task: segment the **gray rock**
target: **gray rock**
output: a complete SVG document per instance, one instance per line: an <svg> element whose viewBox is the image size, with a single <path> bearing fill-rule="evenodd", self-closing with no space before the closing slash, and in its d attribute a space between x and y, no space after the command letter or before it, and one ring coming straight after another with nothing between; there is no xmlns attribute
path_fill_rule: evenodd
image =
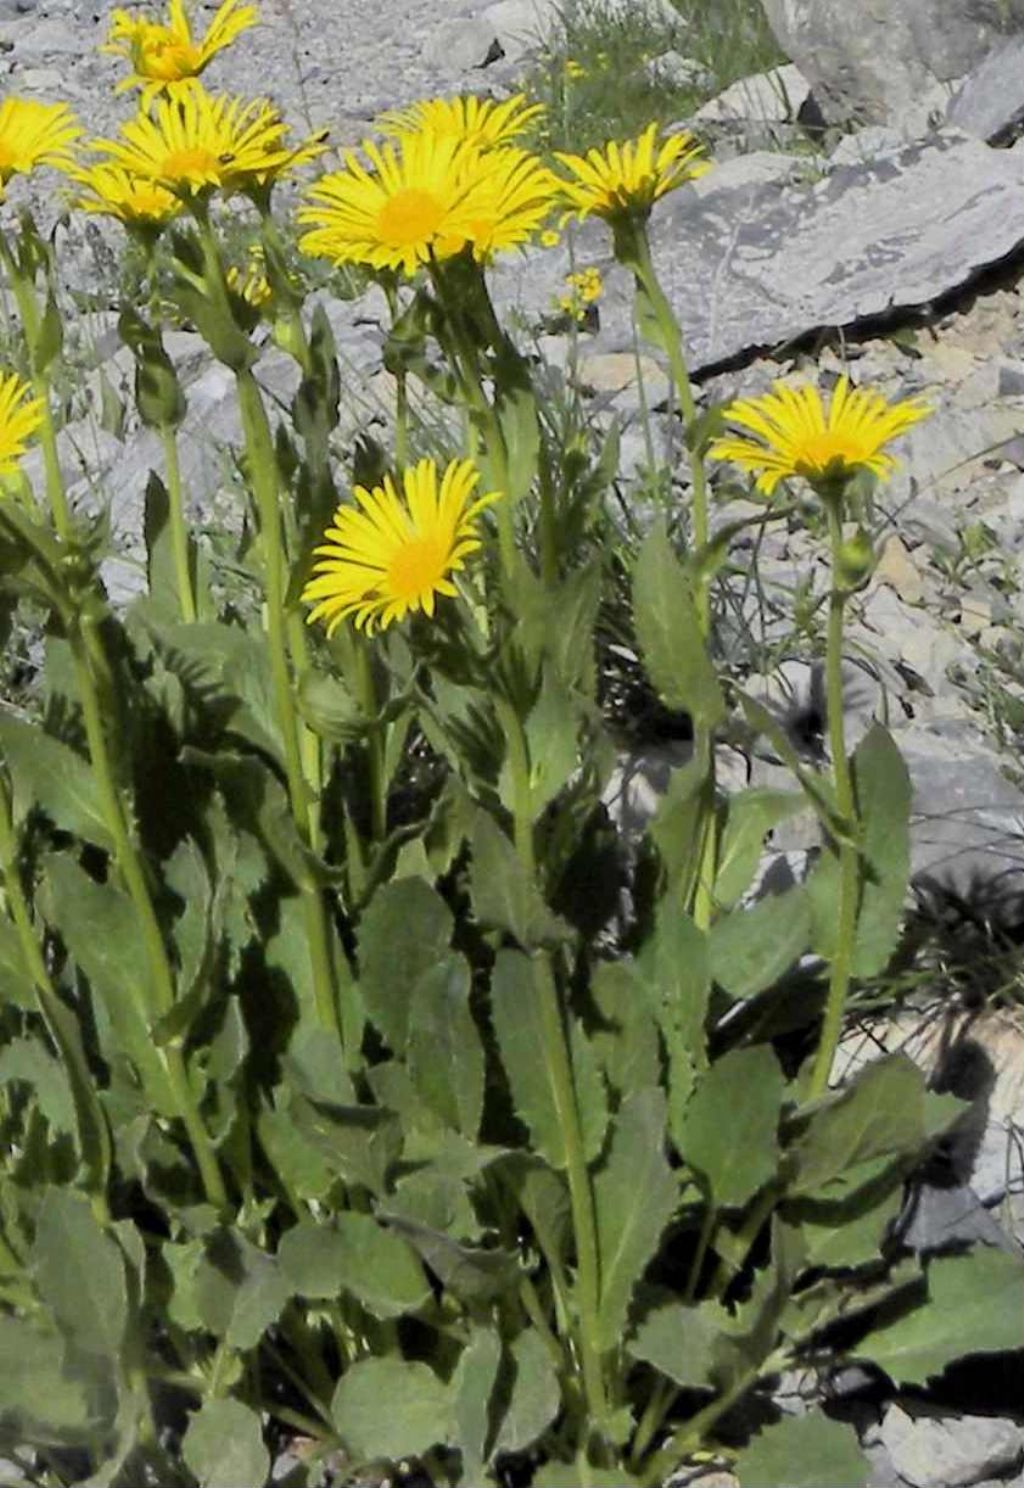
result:
<svg viewBox="0 0 1024 1488"><path fill-rule="evenodd" d="M677 50L672 49L647 61L644 66L644 73L654 82L680 88L690 88L702 92L708 91L714 84L713 75L704 63L697 58L685 55Z"/></svg>
<svg viewBox="0 0 1024 1488"><path fill-rule="evenodd" d="M881 1429L882 1444L900 1477L913 1488L970 1488L984 1479L1009 1473L1019 1465L1024 1454L1024 1431L1012 1421L995 1417L910 1414L894 1403L886 1412Z"/></svg>
<svg viewBox="0 0 1024 1488"><path fill-rule="evenodd" d="M1019 0L868 0L853 6L846 0L762 0L763 7L783 50L802 69L827 117L838 123L855 117L865 122L888 122L911 109L934 84L957 81L978 65L1003 34L1024 29L1024 4Z"/></svg>
<svg viewBox="0 0 1024 1488"><path fill-rule="evenodd" d="M492 28L506 59L511 62L520 62L540 45L549 35L558 23L560 11L554 0L497 0L483 11L481 22Z"/></svg>
<svg viewBox="0 0 1024 1488"><path fill-rule="evenodd" d="M994 144L1015 131L1024 120L1024 37L1018 37L995 49L966 79L950 104L947 113L948 122L953 126Z"/></svg>
<svg viewBox="0 0 1024 1488"><path fill-rule="evenodd" d="M810 95L810 84L797 66L788 64L763 73L739 79L700 108L694 118L701 124L762 123L794 123Z"/></svg>
<svg viewBox="0 0 1024 1488"><path fill-rule="evenodd" d="M833 167L841 165L865 165L902 150L907 142L903 132L891 125L876 125L866 126L843 136L829 157L830 163Z"/></svg>
<svg viewBox="0 0 1024 1488"><path fill-rule="evenodd" d="M482 19L464 18L444 22L433 34L424 49L424 58L431 66L447 66L462 71L483 68L504 54L495 26Z"/></svg>
<svg viewBox="0 0 1024 1488"><path fill-rule="evenodd" d="M927 1183L919 1185L911 1198L908 1213L901 1226L899 1239L911 1250L921 1254L928 1254L967 1244L983 1243L1015 1255L1019 1254L1019 1247L984 1205L971 1186L959 1184L944 1186Z"/></svg>
<svg viewBox="0 0 1024 1488"><path fill-rule="evenodd" d="M684 327L693 371L703 371L759 348L781 346L823 327L843 327L931 301L971 281L982 268L1006 258L1024 239L1024 150L996 151L963 136L940 135L874 163L839 168L814 185L779 187L778 175L807 166L791 160L774 167L774 179L751 181L741 161L734 177L729 164L665 199L653 215L652 238L656 263L670 300ZM498 299L519 305L530 318L543 315L566 270L566 253L555 250L531 252L499 262L493 277ZM628 299L610 291L602 307L602 325L611 349L629 349L632 339ZM589 223L579 239L594 246L608 241L599 228Z"/></svg>

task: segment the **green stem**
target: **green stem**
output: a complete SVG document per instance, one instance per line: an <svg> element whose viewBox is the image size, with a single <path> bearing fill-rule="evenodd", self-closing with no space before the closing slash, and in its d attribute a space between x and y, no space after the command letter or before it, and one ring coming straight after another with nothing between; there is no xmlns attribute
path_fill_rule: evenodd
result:
<svg viewBox="0 0 1024 1488"><path fill-rule="evenodd" d="M162 425L160 432L163 447L169 507L170 532L177 591L182 619L185 623L195 623L198 617L191 569L189 535L184 509L179 454L176 430L172 425Z"/></svg>
<svg viewBox="0 0 1024 1488"><path fill-rule="evenodd" d="M697 1246L690 1269L684 1296L684 1304L688 1306L693 1303L706 1257L718 1222L718 1212L712 1202L706 1204Z"/></svg>
<svg viewBox="0 0 1024 1488"><path fill-rule="evenodd" d="M591 1428L600 1431L608 1413L599 1342L600 1273L594 1200L584 1149L569 1048L553 970L548 973L540 979L542 1034L564 1144L577 1258L577 1307L580 1329L579 1343L584 1387ZM507 732L514 801L513 815L516 847L523 869L533 877L536 871L529 778L529 759L525 732L512 704L503 703L498 712Z"/></svg>
<svg viewBox="0 0 1024 1488"><path fill-rule="evenodd" d="M645 292L656 320L678 396L688 435L692 435L697 419L697 411L692 392L680 328L658 279L652 260L646 229L640 225L635 232L631 267L639 284ZM698 447L690 450L691 475L693 490L693 545L698 552L707 545L710 535L707 483L703 457ZM706 580L698 583L696 600L703 633L707 636L709 629L709 595Z"/></svg>
<svg viewBox="0 0 1024 1488"><path fill-rule="evenodd" d="M846 596L840 577L840 553L842 542L842 501L835 496L825 501L829 529L832 569L832 587L830 596L826 659L826 701L829 741L838 815L850 832L856 828L856 807L851 770L846 748L843 702L843 633ZM851 978L857 914L859 883L858 847L847 838L838 844L839 866L839 899L837 939L831 964L825 1016L808 1089L808 1099L814 1100L825 1094L842 1030L843 1017Z"/></svg>
<svg viewBox="0 0 1024 1488"><path fill-rule="evenodd" d="M271 432L259 388L249 368L235 372L250 478L257 507L263 550L266 593L267 632L276 715L283 746L289 799L295 826L306 846L312 846L306 780L301 750L299 725L290 676L286 613L286 570L279 511L277 465ZM318 1020L323 1027L340 1033L329 923L322 893L315 884L300 885Z"/></svg>
<svg viewBox="0 0 1024 1488"><path fill-rule="evenodd" d="M143 983L149 1021L158 1021L172 1010L175 1000L174 978L140 857L130 833L124 806L116 783L102 713L96 675L108 675L107 661L94 622L85 616L71 631L71 646L89 753L103 817L114 847L114 862L135 908L144 943L148 972ZM178 1115L186 1129L196 1157L207 1199L219 1209L226 1204L226 1194L214 1149L204 1125L189 1081L182 1050L171 1043L159 1049Z"/></svg>
<svg viewBox="0 0 1024 1488"><path fill-rule="evenodd" d="M367 762L367 779L371 821L371 836L374 843L383 843L387 834L387 791L385 773L383 726L377 721L379 703L373 671L372 657L369 640L357 636L354 641L355 687L357 698L368 719L372 720L366 740Z"/></svg>
<svg viewBox="0 0 1024 1488"><path fill-rule="evenodd" d="M725 1392L686 1423L650 1462L642 1480L646 1488L657 1488L677 1470L685 1458L702 1447L714 1425L731 1407L737 1403L765 1370L764 1364L749 1366Z"/></svg>
<svg viewBox="0 0 1024 1488"><path fill-rule="evenodd" d="M60 467L56 430L52 413L49 378L40 361L39 340L41 326L34 284L23 274L2 232L0 232L0 258L14 294L28 351L34 392L41 404L40 442L43 453L46 491L57 533L64 542L70 539L72 528L71 517Z"/></svg>
<svg viewBox="0 0 1024 1488"><path fill-rule="evenodd" d="M540 473L540 505L539 520L541 575L546 586L552 587L557 584L559 573L557 525L555 498L550 466L547 460L543 458Z"/></svg>

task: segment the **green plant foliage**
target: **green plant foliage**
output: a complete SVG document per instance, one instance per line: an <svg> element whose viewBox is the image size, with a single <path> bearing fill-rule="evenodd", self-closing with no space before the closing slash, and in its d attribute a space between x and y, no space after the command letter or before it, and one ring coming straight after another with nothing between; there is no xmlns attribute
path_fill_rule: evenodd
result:
<svg viewBox="0 0 1024 1488"><path fill-rule="evenodd" d="M38 1488L261 1485L297 1437L297 1488L334 1460L355 1483L419 1472L437 1484L612 1488L667 1482L697 1454L719 1451L722 1416L748 1404L759 1421L779 1373L858 1359L918 1388L962 1357L1019 1347L1022 1266L994 1249L902 1259L892 1238L905 1190L966 1110L903 1056L882 1058L828 1089L852 985L882 973L901 945L908 872L909 781L892 737L879 727L824 766L805 760L770 713L740 690L756 659L739 653L732 525L710 536L706 459L728 410L692 418L684 346L650 262L642 212L622 216L610 244L640 286L641 328L668 357L687 428L672 435L692 474L690 510L681 510L667 469L651 471L650 491L673 492L671 525L633 496L617 430L598 429L573 378L542 360L543 341L491 301L490 252L439 251L417 276L367 268L391 320L379 339L395 407L353 447L344 346L335 346L330 295L357 282L332 271L309 297L268 179L224 196L204 187L167 232L138 245L132 291L114 295L135 397L92 379L105 428L153 430L154 463L123 502L143 515L135 597L110 599L126 558L111 519L74 507L44 419L39 480L13 473L0 504L0 624L25 677L0 705L0 1442ZM373 500L422 456L443 476L453 455L476 465L474 495L438 590L371 624L306 625L316 548ZM17 355L57 425L67 367L57 249L26 221L0 235ZM204 339L240 416L224 465L231 516L199 526L182 492L187 380L173 353L180 326ZM864 1483L853 1435L815 1410L759 1432L735 1459L743 1486ZM817 867L779 893L762 887L766 838L799 811L821 832ZM392 510L387 534L407 546L361 575L368 606L434 565L445 533L413 537ZM271 300L253 305L224 276L254 206ZM766 744L778 764L770 787L726 790L720 762L729 746ZM649 811L629 794L649 747L666 787ZM840 590L831 596L828 660L841 660ZM762 502L756 529L806 509Z"/></svg>

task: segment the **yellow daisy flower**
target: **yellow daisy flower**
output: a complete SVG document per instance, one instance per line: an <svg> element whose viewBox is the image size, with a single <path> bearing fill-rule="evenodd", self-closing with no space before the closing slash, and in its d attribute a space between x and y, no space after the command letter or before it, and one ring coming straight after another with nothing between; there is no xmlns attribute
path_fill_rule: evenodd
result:
<svg viewBox="0 0 1024 1488"><path fill-rule="evenodd" d="M14 175L30 173L39 164L65 168L73 161L68 147L81 137L82 131L68 106L64 104L50 104L9 96L0 103L0 200L3 200L7 184Z"/></svg>
<svg viewBox="0 0 1024 1488"><path fill-rule="evenodd" d="M559 184L554 174L529 152L509 147L491 151L480 158L472 171L451 240L444 238L440 241L438 256L444 257L468 244L478 261L487 262L498 252L518 246L533 237L550 215L558 197Z"/></svg>
<svg viewBox="0 0 1024 1488"><path fill-rule="evenodd" d="M457 595L452 576L464 568L466 558L481 546L477 518L501 493L474 496L480 476L471 459L452 460L439 480L436 461L426 458L403 472L401 497L389 475L372 491L358 485L353 492L359 507L340 507L325 534L325 544L314 549L319 558L302 599L314 605L307 622L325 621L330 636L347 616L369 633L403 619L411 611L433 616L437 597Z"/></svg>
<svg viewBox="0 0 1024 1488"><path fill-rule="evenodd" d="M567 275L565 281L568 291L559 297L557 303L559 309L581 323L586 319L588 307L594 305L603 296L603 282L600 270L593 266Z"/></svg>
<svg viewBox="0 0 1024 1488"><path fill-rule="evenodd" d="M73 198L72 205L84 211L114 217L129 228L159 229L183 210L182 201L163 186L133 174L121 166L108 164L95 164L87 168L76 169L69 174L83 188L82 193Z"/></svg>
<svg viewBox="0 0 1024 1488"><path fill-rule="evenodd" d="M250 250L248 263L244 268L234 265L229 266L226 275L226 281L229 289L254 309L259 309L272 298L272 289L264 271L264 255L261 247L257 245Z"/></svg>
<svg viewBox="0 0 1024 1488"><path fill-rule="evenodd" d="M426 131L441 137L452 137L481 149L491 148L514 142L544 114L541 104L529 104L524 95L518 94L500 103L472 95L420 101L403 110L390 111L377 120L377 127L388 137L399 137L405 134Z"/></svg>
<svg viewBox="0 0 1024 1488"><path fill-rule="evenodd" d="M562 192L572 211L582 219L590 214L612 222L621 217L648 216L655 201L669 192L706 173L711 164L702 158L703 147L692 135L683 131L659 141L657 124L652 123L636 140L606 145L602 150L592 149L584 156L558 152L555 157L572 173L574 179L562 182Z"/></svg>
<svg viewBox="0 0 1024 1488"><path fill-rule="evenodd" d="M41 424L43 416L42 400L33 396L31 387L15 373L0 373L0 479L12 474L25 453L29 441Z"/></svg>
<svg viewBox="0 0 1024 1488"><path fill-rule="evenodd" d="M359 262L374 268L400 270L411 276L424 264L454 256L469 244L479 259L526 240L549 213L557 190L554 176L528 153L510 148L480 152L454 137L423 132L404 135L379 147L369 140L362 147L372 169L368 170L353 151L346 154L344 170L324 176L309 189L309 204L300 207L297 220L313 228L300 239L299 248L308 255L325 257L336 263Z"/></svg>
<svg viewBox="0 0 1024 1488"><path fill-rule="evenodd" d="M325 147L323 136L316 136L293 148L285 142L288 127L267 99L246 100L225 95L210 96L197 84L176 100L159 99L152 114L141 113L123 125L119 139L95 141L92 147L132 174L186 198L217 190L229 193L267 185L291 169L316 157Z"/></svg>
<svg viewBox="0 0 1024 1488"><path fill-rule="evenodd" d="M853 388L844 375L834 390L827 413L818 389L809 385L794 389L776 381L771 392L761 397L736 401L724 410L727 420L756 437L733 435L716 440L708 451L713 458L729 461L757 476L756 487L770 497L781 480L800 475L817 489L828 488L865 469L883 480L891 474L897 463L884 447L931 413L929 406L913 400L891 405L875 390Z"/></svg>
<svg viewBox="0 0 1024 1488"><path fill-rule="evenodd" d="M195 38L182 0L170 0L167 24L156 22L140 12L117 9L112 14L107 41L99 50L127 59L132 68L131 74L116 85L119 92L138 87L142 89L142 107L146 109L157 95L179 96L190 87L216 55L256 22L258 14L253 6L239 4L239 0L223 0L203 37Z"/></svg>

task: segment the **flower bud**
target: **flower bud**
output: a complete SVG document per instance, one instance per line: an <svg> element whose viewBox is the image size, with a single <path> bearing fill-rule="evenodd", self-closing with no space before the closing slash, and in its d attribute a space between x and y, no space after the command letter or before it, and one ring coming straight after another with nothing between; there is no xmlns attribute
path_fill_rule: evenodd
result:
<svg viewBox="0 0 1024 1488"><path fill-rule="evenodd" d="M839 589L848 594L856 592L865 587L873 574L877 559L874 544L870 535L862 526L858 526L854 535L845 539L839 548L837 555L835 580Z"/></svg>

